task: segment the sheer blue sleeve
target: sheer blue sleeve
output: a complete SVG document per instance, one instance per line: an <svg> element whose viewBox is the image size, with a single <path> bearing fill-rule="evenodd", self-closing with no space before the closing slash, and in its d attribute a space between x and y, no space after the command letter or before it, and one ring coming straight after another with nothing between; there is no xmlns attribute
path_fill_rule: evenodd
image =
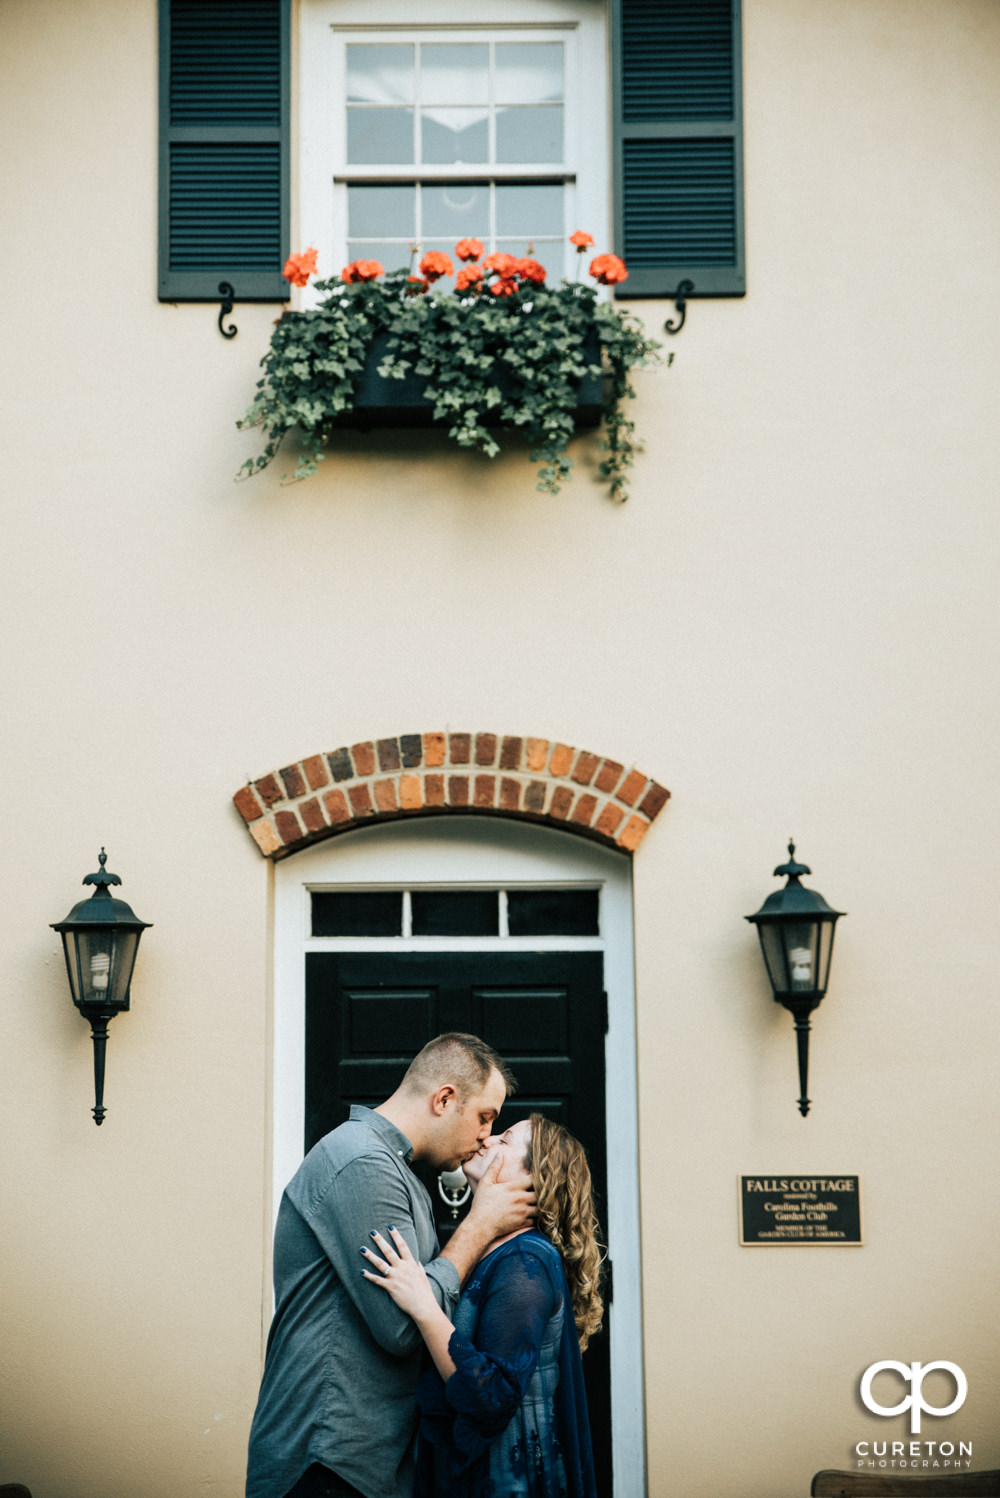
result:
<svg viewBox="0 0 1000 1498"><path fill-rule="evenodd" d="M420 1390L424 1436L431 1440L450 1441L468 1462L476 1458L501 1436L522 1400L533 1373L547 1324L560 1305L562 1290L542 1258L529 1250L505 1257L483 1288L474 1342L455 1330L448 1345L456 1370L444 1386L425 1377Z"/></svg>

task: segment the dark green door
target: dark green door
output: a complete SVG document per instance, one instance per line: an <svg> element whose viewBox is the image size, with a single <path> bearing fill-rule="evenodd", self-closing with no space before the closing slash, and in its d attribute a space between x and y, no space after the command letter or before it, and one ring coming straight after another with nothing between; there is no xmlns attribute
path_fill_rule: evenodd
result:
<svg viewBox="0 0 1000 1498"><path fill-rule="evenodd" d="M588 1149L601 1218L605 1221L607 1158L605 1130L604 1049L606 1018L602 955L597 952L409 952L328 952L307 954L306 1011L306 1150L346 1118L351 1103L377 1104L395 1089L412 1057L436 1034L455 1029L479 1035L500 1052L518 1079L518 1093L504 1106L501 1128L537 1111L564 1123ZM606 1332L592 1340L584 1359L599 1494L607 1498L612 1494L609 1348ZM423 1176L438 1210L439 1237L444 1241L455 1223L433 1173Z"/></svg>

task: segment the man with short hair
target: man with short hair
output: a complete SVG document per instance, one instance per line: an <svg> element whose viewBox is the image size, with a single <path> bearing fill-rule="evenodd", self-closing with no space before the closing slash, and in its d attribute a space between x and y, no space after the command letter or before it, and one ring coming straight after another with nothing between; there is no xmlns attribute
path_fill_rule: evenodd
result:
<svg viewBox="0 0 1000 1498"><path fill-rule="evenodd" d="M363 1277L361 1251L374 1230L398 1229L425 1268L441 1307L451 1317L463 1282L490 1241L524 1226L536 1213L530 1177L498 1183L499 1156L477 1188L470 1213L439 1255L430 1197L409 1166L421 1159L441 1170L455 1169L479 1152L516 1082L499 1055L477 1037L450 1032L429 1042L415 1058L394 1094L374 1110L353 1105L349 1120L323 1138L307 1156L283 1194L274 1239L275 1308L261 1388L250 1437L246 1498L411 1498L417 1414L415 1393L423 1356L421 1337L412 1321Z"/></svg>

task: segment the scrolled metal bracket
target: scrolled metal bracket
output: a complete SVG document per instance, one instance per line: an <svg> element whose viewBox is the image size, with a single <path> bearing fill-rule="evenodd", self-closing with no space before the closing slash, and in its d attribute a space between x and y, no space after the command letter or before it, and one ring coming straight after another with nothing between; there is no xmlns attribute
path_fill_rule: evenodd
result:
<svg viewBox="0 0 1000 1498"><path fill-rule="evenodd" d="M227 328L223 327L223 319L232 314L234 307L235 292L233 287L227 280L219 283L218 290L222 300L218 320L218 328L224 338L231 339L237 335L238 329L234 324Z"/></svg>
<svg viewBox="0 0 1000 1498"><path fill-rule="evenodd" d="M672 319L667 321L664 326L667 333L673 335L679 333L683 326L686 318L687 296L694 291L694 283L689 279L684 279L679 284L674 295L675 309L679 316L679 321L675 323Z"/></svg>

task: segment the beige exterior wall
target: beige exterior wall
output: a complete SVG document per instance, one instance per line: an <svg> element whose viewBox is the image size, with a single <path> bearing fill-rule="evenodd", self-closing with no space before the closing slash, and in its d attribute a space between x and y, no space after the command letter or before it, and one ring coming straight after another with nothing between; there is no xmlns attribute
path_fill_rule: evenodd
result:
<svg viewBox="0 0 1000 1498"><path fill-rule="evenodd" d="M649 1493L799 1498L816 1468L849 1465L855 1441L904 1437L904 1421L876 1421L856 1399L859 1375L875 1359L952 1359L969 1377L968 1404L922 1437L973 1441L975 1467L997 1466L997 1033L995 693L997 285L1000 8L991 0L744 0L749 296L691 306L672 369L640 374L636 417L648 441L627 508L612 507L590 479L597 447L579 442L577 480L556 500L538 495L524 453L491 463L452 452L435 434L354 437L305 485L230 481L256 438L236 431L276 309L237 306L238 339L219 338L212 307L156 304L156 12L151 0L7 1L0 14L7 153L4 169L4 826L8 863L2 942L4 1271L0 1280L0 1480L28 1482L36 1498L151 1498L239 1492L266 1317L270 874L229 801L246 778L342 742L446 726L545 735L639 764L675 794L634 860ZM760 905L790 832L828 900L844 910L829 995L815 1019L809 1119L798 1118L791 1018L771 1005L746 913ZM93 1128L89 1033L71 1006L55 933L103 843L138 915L154 923L141 948L131 1013L111 1025L104 1128ZM859 1172L867 1243L855 1249L742 1250L735 1239L737 1173ZM635 305L654 331L670 308Z"/></svg>

